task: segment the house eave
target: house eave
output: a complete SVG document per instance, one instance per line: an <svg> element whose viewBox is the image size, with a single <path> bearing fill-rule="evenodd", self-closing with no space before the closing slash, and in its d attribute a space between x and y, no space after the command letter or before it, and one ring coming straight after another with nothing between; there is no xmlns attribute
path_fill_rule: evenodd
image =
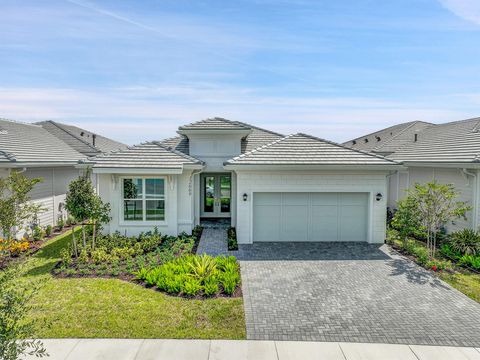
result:
<svg viewBox="0 0 480 360"><path fill-rule="evenodd" d="M182 174L186 170L194 170L198 169L200 170L204 168L204 166L200 164L185 164L181 167L123 167L93 167L92 169L93 173L100 174L137 174L141 175L150 174Z"/></svg>
<svg viewBox="0 0 480 360"><path fill-rule="evenodd" d="M480 169L480 163L474 162L456 162L434 161L404 161L403 164L408 167L431 167L454 168L461 168L476 169Z"/></svg>
<svg viewBox="0 0 480 360"><path fill-rule="evenodd" d="M406 170L407 168L401 164L377 165L350 165L330 164L326 165L316 164L308 165L310 164L286 164L282 165L278 164L277 165L255 164L234 164L224 163L224 170L254 170L258 171L293 170L342 170L363 171L361 170L375 171Z"/></svg>
<svg viewBox="0 0 480 360"><path fill-rule="evenodd" d="M31 168L54 167L67 167L71 166L74 167L79 164L78 163L77 161L65 162L39 162L37 161L33 162L29 162L14 161L10 162L1 162L0 164L0 168Z"/></svg>

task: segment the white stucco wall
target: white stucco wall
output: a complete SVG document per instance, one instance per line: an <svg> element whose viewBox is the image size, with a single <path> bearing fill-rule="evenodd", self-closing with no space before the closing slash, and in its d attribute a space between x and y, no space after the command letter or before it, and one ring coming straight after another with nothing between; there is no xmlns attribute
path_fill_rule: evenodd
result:
<svg viewBox="0 0 480 360"><path fill-rule="evenodd" d="M369 202L368 239L369 243L383 243L385 238L386 226L387 185L386 172L349 172L345 171L327 172L306 172L240 171L236 171L237 190L236 194L237 204L237 234L239 243L252 243L252 194L256 192L366 192L370 194ZM376 193L380 193L384 196L381 201L374 200ZM248 196L248 201L242 200L245 192Z"/></svg>
<svg viewBox="0 0 480 360"><path fill-rule="evenodd" d="M189 150L191 155L205 162L206 164L205 172L224 172L223 163L227 160L240 154L241 152L241 138L245 135L223 134L203 134L195 135L189 134Z"/></svg>
<svg viewBox="0 0 480 360"><path fill-rule="evenodd" d="M187 171L180 175L163 175L159 174L151 175L142 175L142 177L149 177L153 178L166 177L165 190L165 221L152 221L137 223L123 221L123 203L121 191L122 190L121 181L123 175L102 174L98 174L98 190L104 202L110 203L111 207L111 215L112 219L108 225L104 227L104 233L112 233L116 231L129 236L136 236L142 232L151 231L156 226L162 234L175 235L183 231L190 233L194 225L194 213L193 209L194 199L194 191L192 183L192 192L190 192L190 176L191 172ZM125 177L132 177L132 175L125 175Z"/></svg>
<svg viewBox="0 0 480 360"><path fill-rule="evenodd" d="M471 176L466 177L462 172L461 169L455 168L418 167L409 167L407 171L400 172L389 179L391 200L388 205L395 209L397 201L405 197L407 188L413 187L416 183L423 184L435 180L442 184L446 184L450 183L454 185L456 190L460 192L458 200L468 202L472 207L476 203L475 198L480 193L474 189L479 185ZM453 224L447 227L449 231L454 231L466 227L470 228L474 226L473 218L476 216L477 220L476 224L478 224L478 211L474 211L467 214L467 221L460 219L456 220ZM473 170L471 172L475 173L477 171Z"/></svg>

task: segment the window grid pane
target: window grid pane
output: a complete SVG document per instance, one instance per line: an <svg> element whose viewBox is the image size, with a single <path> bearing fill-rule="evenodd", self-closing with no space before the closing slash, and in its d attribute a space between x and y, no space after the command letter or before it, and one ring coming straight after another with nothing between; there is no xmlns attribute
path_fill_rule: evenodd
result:
<svg viewBox="0 0 480 360"><path fill-rule="evenodd" d="M165 221L165 188L164 179L154 178L145 179L143 178L125 178L123 181L123 216L125 221Z"/></svg>

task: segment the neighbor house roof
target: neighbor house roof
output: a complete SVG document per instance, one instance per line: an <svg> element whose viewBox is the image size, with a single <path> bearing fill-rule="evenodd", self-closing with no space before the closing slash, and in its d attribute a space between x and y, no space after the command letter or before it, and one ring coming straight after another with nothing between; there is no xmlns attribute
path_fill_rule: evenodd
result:
<svg viewBox="0 0 480 360"><path fill-rule="evenodd" d="M411 162L467 163L480 163L480 118L473 118L465 120L430 126L417 134L417 139L411 138L409 142L396 149L394 153L389 156L389 158L400 161Z"/></svg>
<svg viewBox="0 0 480 360"><path fill-rule="evenodd" d="M93 169L104 169L108 168L127 169L166 169L179 170L183 169L185 165L203 165L203 162L190 156L178 151L170 149L157 142L147 142L116 151L100 155L84 162L93 164Z"/></svg>
<svg viewBox="0 0 480 360"><path fill-rule="evenodd" d="M83 154L89 156L94 156L103 153L125 148L128 146L121 143L78 127L57 122L50 120L36 123L58 138L66 143L74 149Z"/></svg>
<svg viewBox="0 0 480 360"><path fill-rule="evenodd" d="M427 127L432 126L433 124L421 121L413 121L395 125L354 139L342 144L356 149L381 153L386 154L391 153L414 137L414 134L421 131Z"/></svg>
<svg viewBox="0 0 480 360"><path fill-rule="evenodd" d="M309 135L298 133L299 134L290 135L236 157L226 162L225 165L336 165L398 165L400 164L383 157L358 150L349 148L345 146Z"/></svg>
<svg viewBox="0 0 480 360"><path fill-rule="evenodd" d="M19 166L26 163L32 163L38 165L47 163L60 164L69 163L73 164L86 157L74 149L39 125L23 123L4 119L0 119L0 163L7 163Z"/></svg>
<svg viewBox="0 0 480 360"><path fill-rule="evenodd" d="M229 129L233 125L235 129L250 130L250 133L241 139L241 152L244 153L252 150L260 146L282 138L284 137L284 135L248 124L242 122L229 120L217 117L217 118L203 120L186 126L194 126L197 129L207 129L211 126L215 126L211 128L217 130L222 128ZM175 137L166 139L159 142L166 147L180 151L186 154L189 154L189 140L187 136L183 135L180 135ZM184 130L185 126L182 126L178 128Z"/></svg>

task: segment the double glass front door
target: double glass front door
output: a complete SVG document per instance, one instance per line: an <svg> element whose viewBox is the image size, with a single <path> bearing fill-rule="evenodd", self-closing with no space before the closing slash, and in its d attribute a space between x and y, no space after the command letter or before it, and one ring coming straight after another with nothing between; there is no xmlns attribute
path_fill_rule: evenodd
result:
<svg viewBox="0 0 480 360"><path fill-rule="evenodd" d="M202 194L201 209L201 217L230 217L231 211L231 174L203 174L201 177Z"/></svg>

